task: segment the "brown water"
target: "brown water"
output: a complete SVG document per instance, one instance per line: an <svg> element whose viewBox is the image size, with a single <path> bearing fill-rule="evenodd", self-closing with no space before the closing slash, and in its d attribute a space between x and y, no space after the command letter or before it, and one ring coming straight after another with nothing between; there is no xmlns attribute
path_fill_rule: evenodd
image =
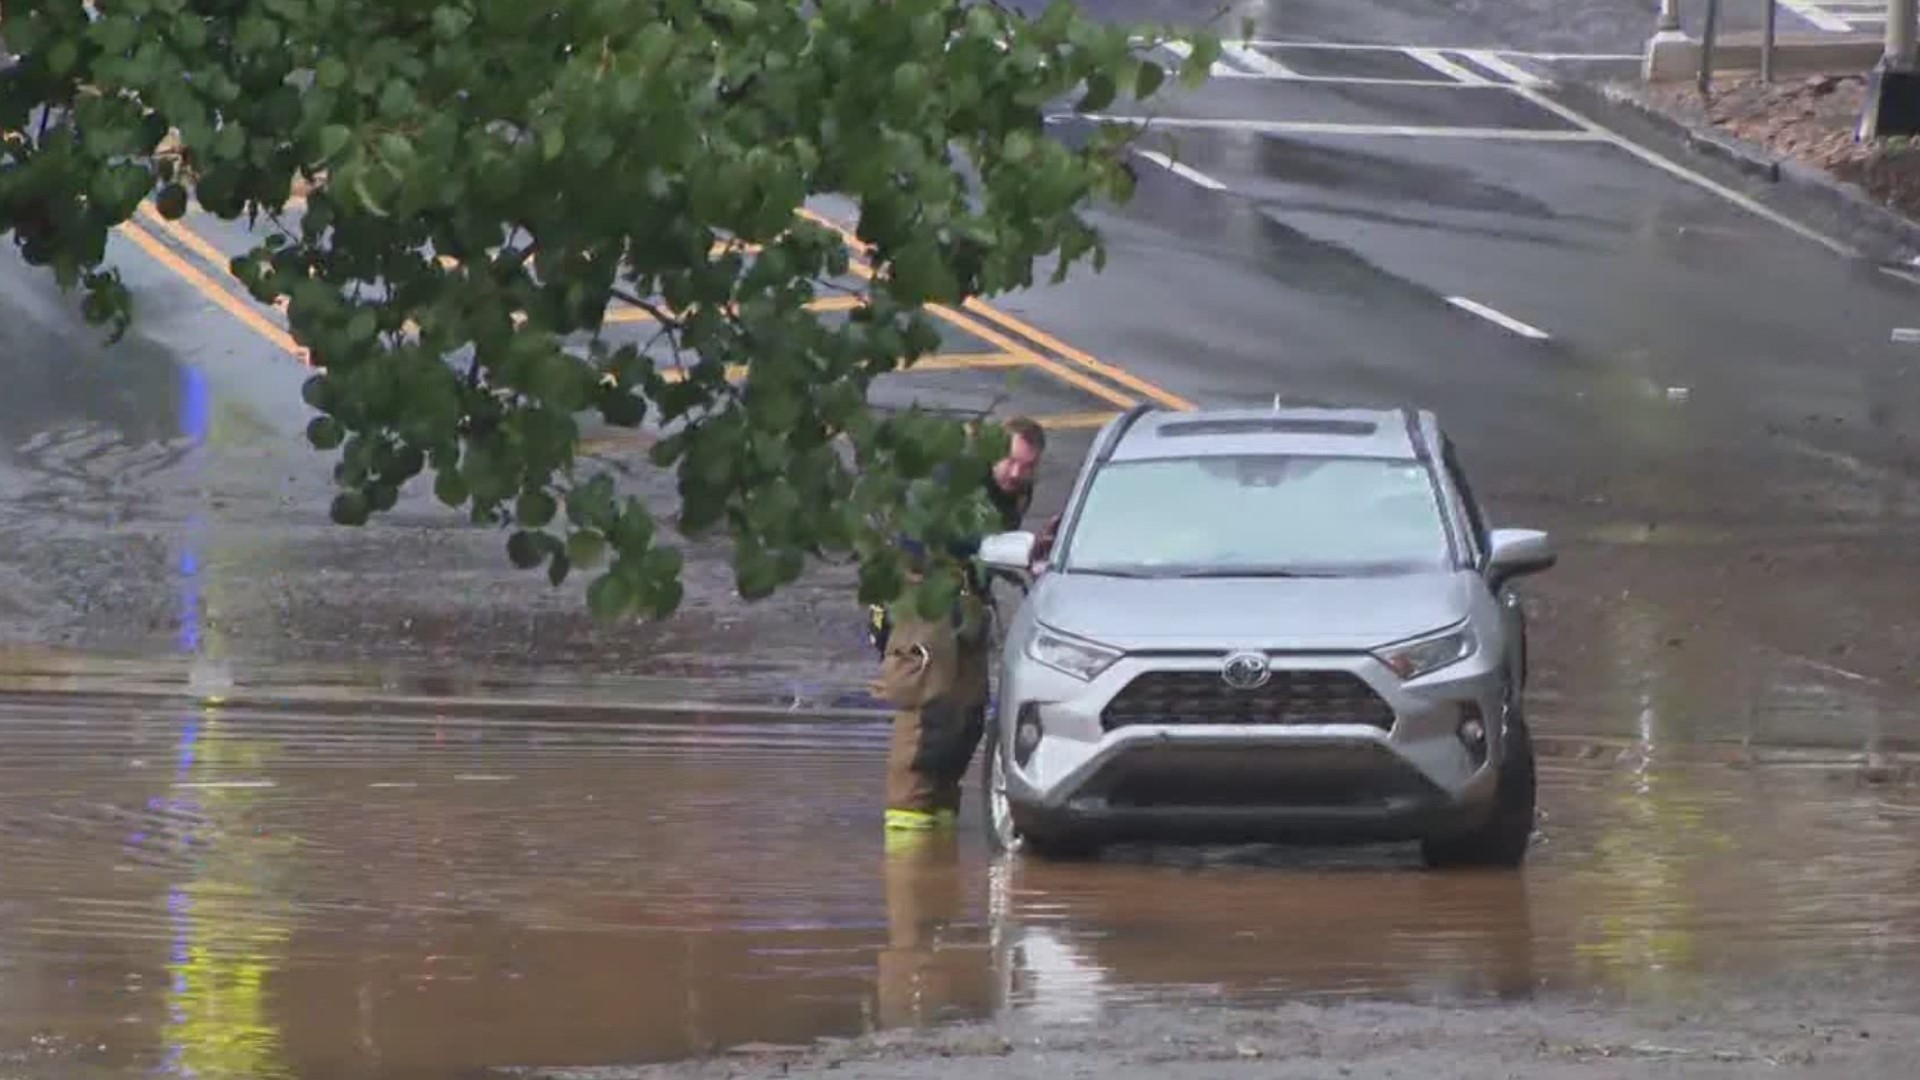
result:
<svg viewBox="0 0 1920 1080"><path fill-rule="evenodd" d="M1094 866L993 862L973 821L954 842L889 848L876 825L882 727L870 721L672 717L513 722L166 705L97 707L55 695L0 714L8 745L0 780L0 1064L219 1077L453 1076L482 1066L656 1061L755 1041L780 1043L1020 1009L1065 1022L1095 1018L1114 1003L1208 995L1243 1000L1314 994L1439 999L1591 994L1684 995L1757 980L1840 972L1868 980L1920 970L1920 797L1896 785L1866 783L1835 754L1733 768L1718 751L1669 753L1647 738L1610 743L1543 736L1543 836L1524 874L1431 875L1402 850L1123 851Z"/></svg>

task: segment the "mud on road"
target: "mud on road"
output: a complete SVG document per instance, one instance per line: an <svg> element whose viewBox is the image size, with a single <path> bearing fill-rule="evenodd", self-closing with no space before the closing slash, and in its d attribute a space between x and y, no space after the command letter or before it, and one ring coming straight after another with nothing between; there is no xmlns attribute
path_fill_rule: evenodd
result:
<svg viewBox="0 0 1920 1080"><path fill-rule="evenodd" d="M746 1080L829 1077L845 1080L992 1080L1046 1076L1097 1076L1125 1080L1258 1077L1262 1080L1389 1080L1410 1077L1462 1080L1503 1077L1543 1080L1656 1077L1674 1080L1741 1080L1755 1075L1872 1080L1908 1077L1920 1028L1910 1011L1892 1003L1836 1015L1785 1003L1764 1007L1633 1010L1526 1006L1493 1009L1354 1004L1336 1006L1295 1004L1258 1012L1197 1006L1181 1009L1138 1009L1097 1028L1045 1028L1026 1023L966 1026L934 1032L901 1032L807 1048L750 1048L730 1058L639 1068L513 1070L511 1075L550 1080Z"/></svg>

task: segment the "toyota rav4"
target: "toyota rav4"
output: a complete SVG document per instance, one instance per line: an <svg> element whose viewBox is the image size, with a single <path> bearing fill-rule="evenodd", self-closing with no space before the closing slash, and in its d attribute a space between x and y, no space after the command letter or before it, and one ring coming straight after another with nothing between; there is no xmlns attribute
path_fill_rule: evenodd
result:
<svg viewBox="0 0 1920 1080"><path fill-rule="evenodd" d="M1489 529L1436 417L1424 411L1290 408L1169 412L1138 406L1101 429L1073 485L1048 563L1033 566L1034 535L1016 531L987 537L979 556L991 570L1031 585L1007 627L983 765L988 834L998 849L1077 855L1123 840L1419 842L1428 866L1521 864L1535 821L1535 761L1522 705L1528 666L1526 624L1515 581L1555 564L1549 537L1533 530Z"/></svg>

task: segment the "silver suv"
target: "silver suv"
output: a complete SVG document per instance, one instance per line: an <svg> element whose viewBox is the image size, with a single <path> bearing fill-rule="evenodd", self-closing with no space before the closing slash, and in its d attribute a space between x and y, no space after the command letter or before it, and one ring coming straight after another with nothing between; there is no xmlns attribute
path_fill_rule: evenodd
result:
<svg viewBox="0 0 1920 1080"><path fill-rule="evenodd" d="M989 835L997 848L1067 856L1121 840L1420 842L1427 865L1520 865L1534 829L1535 763L1522 706L1528 663L1525 619L1513 582L1556 562L1548 536L1532 530L1489 530L1438 421L1428 412L1290 408L1167 412L1138 406L1103 426L1072 488L1049 564L1033 565L1034 535L1019 531L987 537L979 556L991 571L1031 586L1006 628L994 721L988 725L983 772Z"/></svg>

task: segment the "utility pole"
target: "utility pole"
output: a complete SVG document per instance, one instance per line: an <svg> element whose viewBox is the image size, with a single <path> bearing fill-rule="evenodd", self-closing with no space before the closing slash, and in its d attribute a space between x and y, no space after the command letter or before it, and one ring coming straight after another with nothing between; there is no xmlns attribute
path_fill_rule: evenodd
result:
<svg viewBox="0 0 1920 1080"><path fill-rule="evenodd" d="M1920 134L1920 72L1916 72L1916 0L1887 0L1887 17L1882 58L1871 73L1865 104L1856 133L1857 140L1866 141L1888 136Z"/></svg>
<svg viewBox="0 0 1920 1080"><path fill-rule="evenodd" d="M1888 0L1888 14L1884 42L1884 59L1898 70L1911 72L1915 66L1916 16L1916 0Z"/></svg>

